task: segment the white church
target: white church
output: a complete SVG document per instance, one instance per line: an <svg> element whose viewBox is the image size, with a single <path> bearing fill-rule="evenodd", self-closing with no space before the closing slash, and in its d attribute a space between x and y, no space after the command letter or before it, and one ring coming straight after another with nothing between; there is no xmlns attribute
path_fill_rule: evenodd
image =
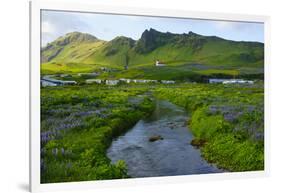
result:
<svg viewBox="0 0 281 193"><path fill-rule="evenodd" d="M156 60L155 65L155 66L160 67L165 66L167 65L163 63L158 60Z"/></svg>

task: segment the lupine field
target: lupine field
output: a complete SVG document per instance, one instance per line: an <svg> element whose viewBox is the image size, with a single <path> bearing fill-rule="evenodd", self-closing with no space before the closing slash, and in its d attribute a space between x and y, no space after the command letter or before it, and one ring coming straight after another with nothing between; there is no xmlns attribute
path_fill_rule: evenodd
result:
<svg viewBox="0 0 281 193"><path fill-rule="evenodd" d="M41 182L44 183L89 180L124 178L128 177L126 171L126 165L122 160L114 165L110 163L110 160L106 157L105 153L113 138L119 135L135 124L139 119L150 114L153 109L153 103L150 98L145 95L146 89L136 89L132 88L128 89L124 89L98 86L72 86L68 87L60 87L42 88L41 93Z"/></svg>

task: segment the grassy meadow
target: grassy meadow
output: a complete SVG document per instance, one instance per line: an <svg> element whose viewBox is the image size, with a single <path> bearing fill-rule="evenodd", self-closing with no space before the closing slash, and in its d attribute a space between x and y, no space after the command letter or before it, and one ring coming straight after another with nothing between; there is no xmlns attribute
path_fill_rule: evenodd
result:
<svg viewBox="0 0 281 193"><path fill-rule="evenodd" d="M113 138L121 134L134 125L140 119L150 114L153 109L153 103L151 99L144 95L147 90L146 88L114 88L98 86L79 86L73 87L55 87L43 88L41 91L41 170L41 181L44 183L88 180L111 179L123 178L128 177L126 171L126 165L123 160L115 164L111 164L105 153Z"/></svg>
<svg viewBox="0 0 281 193"><path fill-rule="evenodd" d="M203 157L210 162L229 171L242 171L263 170L264 166L263 115L263 82L253 85L224 85L202 84L156 85L122 85L113 87L104 85L86 85L59 87L47 87L41 89L41 169L41 179L43 183L107 179L128 178L126 163L121 160L113 165L106 156L106 150L111 143L112 139L127 131L140 119L151 114L154 108L153 98L165 99L185 108L191 115L186 121L193 134L195 146L201 149Z"/></svg>

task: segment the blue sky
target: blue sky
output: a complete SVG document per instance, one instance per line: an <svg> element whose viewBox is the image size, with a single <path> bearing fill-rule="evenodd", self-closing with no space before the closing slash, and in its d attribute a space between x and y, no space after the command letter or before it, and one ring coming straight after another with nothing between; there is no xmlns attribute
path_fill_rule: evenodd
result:
<svg viewBox="0 0 281 193"><path fill-rule="evenodd" d="M125 36L130 37L136 40L139 39L142 33L146 29L153 28L161 32L182 33L187 33L190 31L203 35L213 36L213 35L232 40L241 41L253 41L264 42L264 25L261 23L234 22L224 21L191 19L180 19L172 18L154 17L132 16L121 15L101 14L87 13L73 12L51 11L44 10L41 17L42 21L41 25L42 27L42 44L43 46L59 37L69 32L77 31L91 34L102 40L111 40L117 36Z"/></svg>

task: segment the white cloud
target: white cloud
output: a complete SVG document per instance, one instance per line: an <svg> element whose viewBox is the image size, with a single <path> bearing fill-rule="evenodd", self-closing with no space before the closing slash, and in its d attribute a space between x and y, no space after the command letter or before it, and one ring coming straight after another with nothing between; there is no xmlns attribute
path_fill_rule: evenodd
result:
<svg viewBox="0 0 281 193"><path fill-rule="evenodd" d="M55 32L55 28L51 23L47 21L43 21L42 24L42 33L44 33L51 34Z"/></svg>
<svg viewBox="0 0 281 193"><path fill-rule="evenodd" d="M86 23L82 20L80 19L82 18L80 13L67 12L49 11L43 11L42 14L42 24L41 28L42 36L42 46L44 46L48 43L52 41L53 41L60 36L64 35L69 32L77 31L81 31L81 32L85 31L88 27Z"/></svg>
<svg viewBox="0 0 281 193"><path fill-rule="evenodd" d="M215 27L219 30L229 30L244 31L250 28L251 28L252 24L246 22L242 22L228 21L216 21L215 23Z"/></svg>
<svg viewBox="0 0 281 193"><path fill-rule="evenodd" d="M123 15L97 14L76 12L56 11L46 11L42 11L42 45L44 46L48 42L53 41L60 36L64 35L69 32L78 31L92 34L98 38L106 40L110 40L117 36L122 35L137 39L140 37L142 32L146 29L152 28L164 32L169 31L173 33L181 33L191 31L204 35L216 35L227 39L240 40L257 40L262 41L260 37L263 35L263 25L261 24L243 22L227 21L206 20L180 19L153 17L144 17Z"/></svg>
<svg viewBox="0 0 281 193"><path fill-rule="evenodd" d="M237 23L233 22L223 21L217 21L216 20L215 25L218 29L232 29L236 28Z"/></svg>

